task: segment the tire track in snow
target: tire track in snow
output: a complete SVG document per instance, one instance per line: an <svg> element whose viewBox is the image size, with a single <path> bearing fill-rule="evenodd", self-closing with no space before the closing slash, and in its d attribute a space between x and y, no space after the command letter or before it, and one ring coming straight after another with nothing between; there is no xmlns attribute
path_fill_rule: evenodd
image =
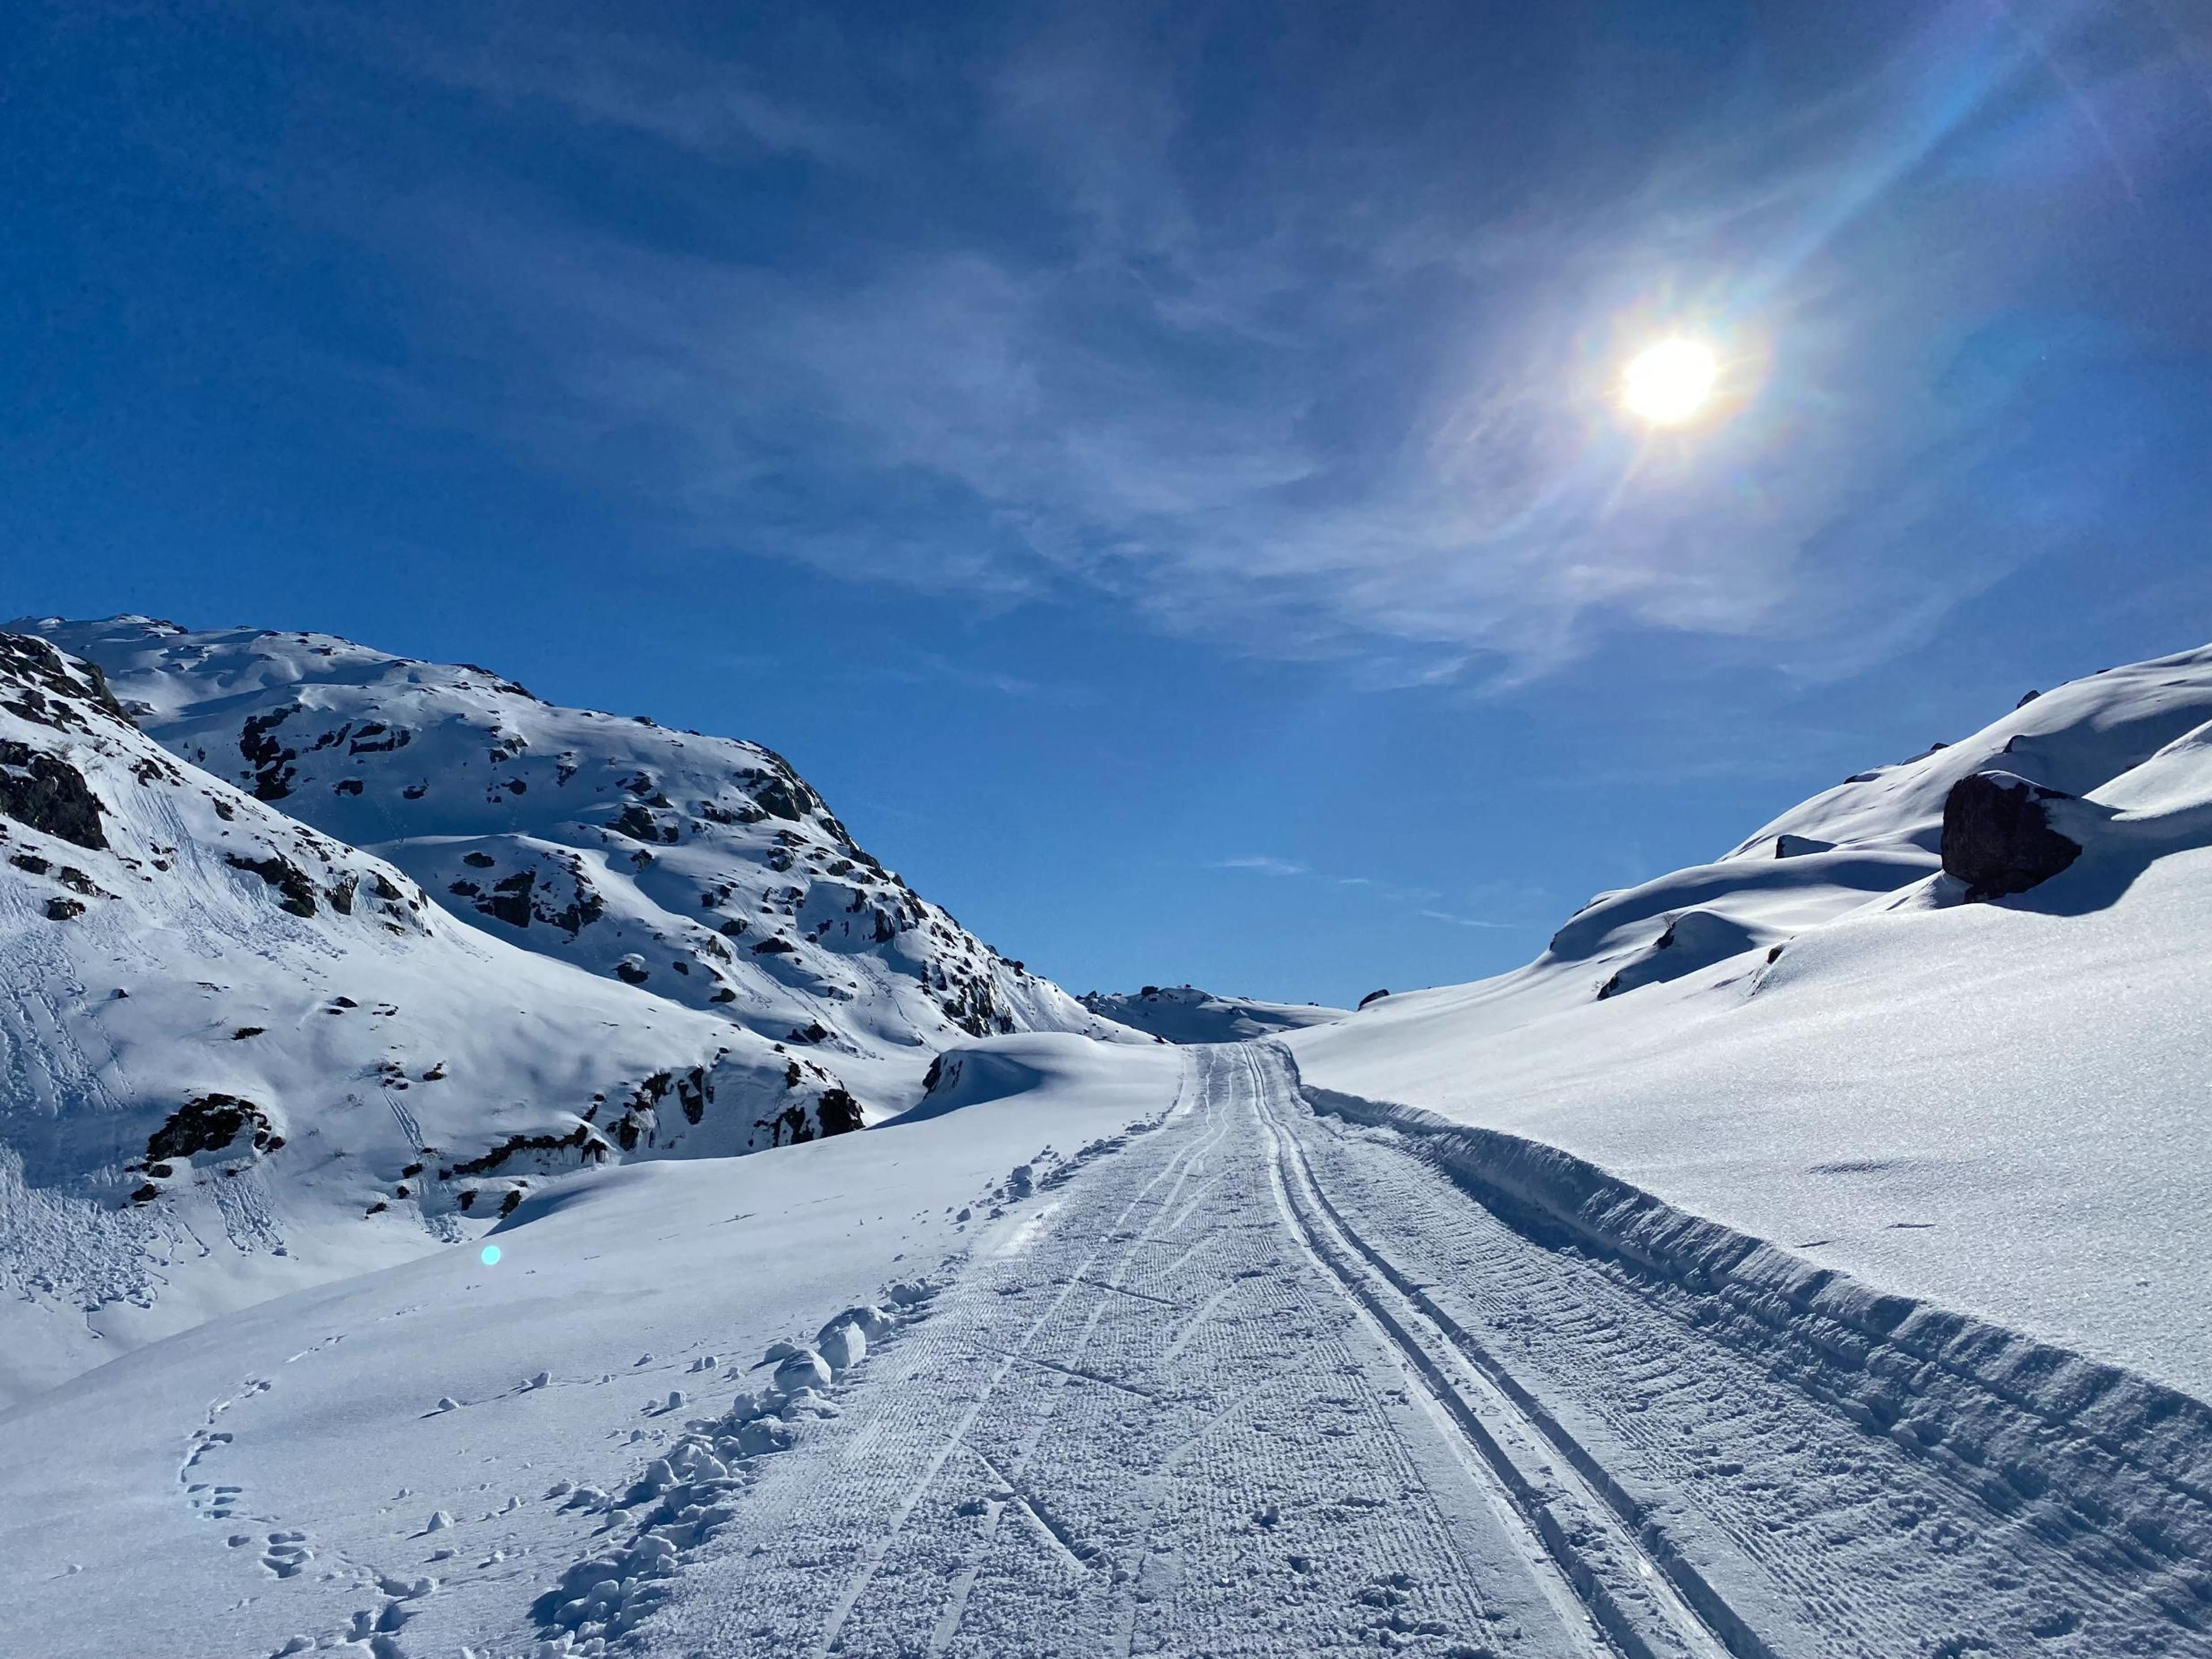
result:
<svg viewBox="0 0 2212 1659"><path fill-rule="evenodd" d="M1489 1470L1527 1528L1532 1548L1553 1564L1600 1628L1632 1658L1771 1659L1765 1647L1701 1580L1692 1591L1735 1639L1729 1642L1697 1611L1671 1572L1657 1570L1632 1533L1578 1470L1545 1452L1550 1437L1507 1393L1472 1365L1450 1364L1461 1352L1425 1295L1363 1244L1328 1208L1293 1137L1276 1115L1269 1095L1289 1088L1272 1055L1248 1050L1234 1056L1250 1078L1253 1103L1269 1146L1279 1202L1293 1231L1349 1296L1366 1312L1459 1433L1475 1461Z"/></svg>
<svg viewBox="0 0 2212 1659"><path fill-rule="evenodd" d="M1217 1124L1211 1138L1182 1148L1133 1194L1100 1240L1003 1359L897 1505L886 1528L864 1550L861 1563L834 1604L811 1652L811 1659L822 1659L835 1648L848 1619L881 1567L884 1557L955 1450L960 1449L1009 1374L1024 1356L1020 1351L1044 1328L1091 1274L1092 1268L1108 1244L1120 1238L1130 1216L1161 1182L1172 1175L1174 1182L1159 1211L1172 1204L1194 1161L1218 1143L1225 1131ZM1108 1284L1125 1269L1128 1256L1146 1241L1148 1227L1129 1243Z"/></svg>

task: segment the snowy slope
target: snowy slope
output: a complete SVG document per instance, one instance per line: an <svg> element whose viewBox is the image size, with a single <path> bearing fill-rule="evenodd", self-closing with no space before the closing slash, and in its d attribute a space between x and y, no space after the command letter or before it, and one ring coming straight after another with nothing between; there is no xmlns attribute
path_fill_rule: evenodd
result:
<svg viewBox="0 0 2212 1659"><path fill-rule="evenodd" d="M1179 987L1145 987L1137 994L1086 994L1081 1000L1084 1006L1097 1015L1175 1043L1204 1043L1249 1040L1344 1018L1349 1011L1306 1004L1282 1004L1210 993L1186 985Z"/></svg>
<svg viewBox="0 0 2212 1659"><path fill-rule="evenodd" d="M1529 966L1490 981L1389 998L1342 1023L1288 1037L1310 1086L1421 1108L1571 1151L1675 1205L1884 1285L2012 1325L2212 1398L2212 1317L2194 1268L2212 1245L2212 1121L2203 1109L2212 1058L2212 648L2112 671L2038 696L1964 742L1856 778L1779 817L1723 859L1592 901ZM1967 850L1945 836L1946 801L1996 773L1984 793L2064 792L2036 809L2079 855L2058 873L1992 902L1968 902L1969 884L1942 868Z"/></svg>
<svg viewBox="0 0 2212 1659"><path fill-rule="evenodd" d="M978 1047L1036 1085L1020 1097L967 1105L954 1115L727 1161L637 1164L571 1176L521 1207L494 1236L504 1252L496 1267L461 1248L264 1303L100 1367L0 1418L0 1650L47 1658L274 1654L295 1632L329 1645L362 1626L383 1635L376 1656L534 1651L533 1601L568 1568L625 1540L609 1528L661 1516L609 1512L701 1417L719 1417L772 1377L754 1364L775 1339L808 1342L824 1321L902 1282L944 1283L946 1259L1019 1254L1068 1171L1110 1158L1130 1127L1156 1121L1176 1100L1182 1070L1176 1051L1038 1035L994 1038ZM864 1479L879 1461L855 1455L844 1479ZM835 1426L794 1411L801 1437ZM1013 1196L1015 1170L1034 1172L1036 1185Z"/></svg>
<svg viewBox="0 0 2212 1659"><path fill-rule="evenodd" d="M196 633L141 617L88 623L43 619L21 624L100 665L146 731L171 750L325 832L389 859L463 918L502 939L725 1018L810 1054L877 1114L911 1104L934 1052L974 1035L1028 1030L1111 1032L1056 986L995 953L853 842L841 822L782 758L761 746L548 703L487 670L403 659L328 635L239 629Z"/></svg>
<svg viewBox="0 0 2212 1659"><path fill-rule="evenodd" d="M858 1124L856 1107L807 1051L784 1052L744 1028L514 946L453 919L399 869L331 839L170 755L135 728L96 676L35 638L0 634L0 1399L21 1396L131 1346L291 1287L396 1261L481 1231L546 1174L628 1158L732 1153Z"/></svg>

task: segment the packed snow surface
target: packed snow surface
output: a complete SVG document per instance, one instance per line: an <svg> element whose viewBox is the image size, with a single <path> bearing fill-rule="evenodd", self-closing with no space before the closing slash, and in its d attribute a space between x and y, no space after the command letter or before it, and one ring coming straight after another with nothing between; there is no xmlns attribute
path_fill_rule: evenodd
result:
<svg viewBox="0 0 2212 1659"><path fill-rule="evenodd" d="M1308 1004L1285 1004L1209 993L1187 985L1179 987L1144 987L1138 994L1086 994L1081 1000L1084 1006L1100 1017L1176 1043L1209 1043L1263 1037L1344 1018L1349 1011Z"/></svg>

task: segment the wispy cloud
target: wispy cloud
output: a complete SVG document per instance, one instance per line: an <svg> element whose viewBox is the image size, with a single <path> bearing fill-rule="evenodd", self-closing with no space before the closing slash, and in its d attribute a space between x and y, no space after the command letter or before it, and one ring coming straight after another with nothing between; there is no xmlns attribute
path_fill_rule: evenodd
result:
<svg viewBox="0 0 2212 1659"><path fill-rule="evenodd" d="M908 665L887 665L864 671L866 677L909 684L942 684L1024 701L1036 700L1072 708L1095 706L1101 699L1096 688L1080 684L1047 682L993 669L981 669L957 663L935 653L923 653Z"/></svg>
<svg viewBox="0 0 2212 1659"><path fill-rule="evenodd" d="M1219 860L1213 867L1229 870L1246 871L1276 877L1301 877L1310 873L1309 866L1302 863L1264 854L1251 854Z"/></svg>
<svg viewBox="0 0 2212 1659"><path fill-rule="evenodd" d="M1525 931L1533 924L1499 921L1461 915L1431 908L1424 908L1419 913L1423 916L1461 927L1505 931Z"/></svg>
<svg viewBox="0 0 2212 1659"><path fill-rule="evenodd" d="M644 134L681 156L654 178L672 211L622 216L495 174L395 207L379 240L459 297L454 325L501 399L483 413L555 467L590 470L659 504L679 538L1000 604L1073 592L1107 594L1157 625L1277 657L1353 659L1370 684L1525 678L1572 658L1611 628L1759 641L1812 678L1861 668L1923 637L1950 609L2040 554L2059 530L2021 520L1986 484L2005 422L1929 394L1922 314L1960 297L1850 235L1918 169L2038 61L1996 22L1955 8L1905 56L1777 130L1765 149L1692 132L1656 159L1597 151L1623 171L1610 189L1570 168L1547 193L1449 187L1413 138L1355 145L1284 125L1223 128L1190 83L1214 17L1152 28L1096 9L1048 15L1020 39L980 41L951 74L899 38L815 44L846 81L768 76L761 55L705 53L638 32L535 28L476 46L398 36L389 50L416 76L518 118L567 120L586 155L595 133ZM1610 406L1609 378L1630 343L1684 323L1712 330L1759 385L1741 416L1686 444L1626 432ZM700 237L671 231L774 167L803 167L837 234L808 234L779 215ZM928 108L963 112L955 128L915 130L911 94L933 75ZM1329 44L1302 24L1280 46L1286 62Z"/></svg>

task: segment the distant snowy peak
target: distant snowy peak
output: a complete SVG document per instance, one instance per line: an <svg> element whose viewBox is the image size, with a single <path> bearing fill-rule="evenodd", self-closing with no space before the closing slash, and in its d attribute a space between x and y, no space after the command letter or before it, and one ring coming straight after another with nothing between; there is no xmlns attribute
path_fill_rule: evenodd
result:
<svg viewBox="0 0 2212 1659"><path fill-rule="evenodd" d="M1350 1011L1313 1005L1281 1004L1212 994L1187 985L1166 988L1148 986L1133 994L1087 994L1080 1000L1091 1012L1172 1043L1195 1044L1238 1041L1275 1035L1346 1018Z"/></svg>
<svg viewBox="0 0 2212 1659"><path fill-rule="evenodd" d="M477 666L415 662L325 635L239 629L196 632L140 617L90 623L43 619L26 625L99 666L143 728L172 750L328 832L388 857L450 908L498 937L735 1022L775 1041L818 1050L872 1102L908 1104L933 1052L964 1037L1022 1030L1106 1030L1066 994L983 945L860 848L811 787L780 756L759 745L542 702L517 683Z"/></svg>

